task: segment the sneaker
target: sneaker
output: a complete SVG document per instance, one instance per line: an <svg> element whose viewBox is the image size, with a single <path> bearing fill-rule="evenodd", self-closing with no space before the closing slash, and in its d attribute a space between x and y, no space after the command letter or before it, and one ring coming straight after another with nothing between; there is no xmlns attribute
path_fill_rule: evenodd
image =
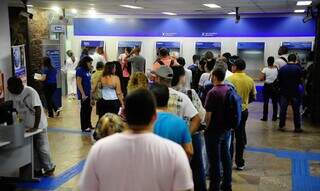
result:
<svg viewBox="0 0 320 191"><path fill-rule="evenodd" d="M91 132L91 129L89 128L84 129L86 130L82 130L82 132L87 133Z"/></svg>
<svg viewBox="0 0 320 191"><path fill-rule="evenodd" d="M301 129L296 129L295 128L294 133L302 133L304 131Z"/></svg>
<svg viewBox="0 0 320 191"><path fill-rule="evenodd" d="M267 119L266 118L262 118L259 120L263 121L267 121Z"/></svg>
<svg viewBox="0 0 320 191"><path fill-rule="evenodd" d="M34 177L40 177L44 176L44 175L42 171L43 170L35 170L34 173Z"/></svg>
<svg viewBox="0 0 320 191"><path fill-rule="evenodd" d="M57 117L60 116L60 112L61 112L63 108L61 107L59 108L58 108L56 112L55 112Z"/></svg>
<svg viewBox="0 0 320 191"><path fill-rule="evenodd" d="M238 166L237 165L236 170L241 171L243 171L245 168L244 164L243 166Z"/></svg>
<svg viewBox="0 0 320 191"><path fill-rule="evenodd" d="M54 170L55 172L56 165L54 165L52 169L48 170L45 171L43 175L47 177L55 175L54 174Z"/></svg>

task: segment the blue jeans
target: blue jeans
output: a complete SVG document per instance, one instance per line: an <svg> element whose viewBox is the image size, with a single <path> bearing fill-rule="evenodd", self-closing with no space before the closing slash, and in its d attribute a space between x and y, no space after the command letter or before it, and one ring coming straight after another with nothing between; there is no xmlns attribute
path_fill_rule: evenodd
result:
<svg viewBox="0 0 320 191"><path fill-rule="evenodd" d="M227 131L227 132L219 134L207 134L206 139L207 150L209 159L210 167L210 186L209 190L212 191L219 191L220 189L220 183L222 178L221 175L221 166L220 164L222 163L223 172L222 189L222 190L227 191L231 190L232 184L231 186L232 176L232 163L230 153L230 143L231 131Z"/></svg>
<svg viewBox="0 0 320 191"><path fill-rule="evenodd" d="M287 110L289 103L291 103L294 116L294 121L295 129L297 130L301 129L301 117L300 113L301 99L300 97L295 97L285 96L281 95L280 100L280 118L279 127L282 128L285 126L286 120Z"/></svg>
<svg viewBox="0 0 320 191"><path fill-rule="evenodd" d="M204 163L207 161L204 158L202 152L204 148L205 150L205 144L202 140L203 134L202 132L196 132L192 137L192 142L194 151L194 155L193 156L190 164L192 169L193 174L194 188L195 191L206 191L206 178L205 167Z"/></svg>

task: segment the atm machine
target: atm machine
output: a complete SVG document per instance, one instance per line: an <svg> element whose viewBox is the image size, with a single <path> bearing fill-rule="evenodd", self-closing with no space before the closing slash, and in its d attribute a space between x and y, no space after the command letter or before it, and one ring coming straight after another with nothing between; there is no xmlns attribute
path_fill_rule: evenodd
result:
<svg viewBox="0 0 320 191"><path fill-rule="evenodd" d="M197 55L204 56L204 54L208 51L212 51L216 58L219 55L221 55L221 42L196 42L195 46L196 52Z"/></svg>
<svg viewBox="0 0 320 191"><path fill-rule="evenodd" d="M265 66L264 59L265 43L263 42L238 42L237 47L238 56L246 61L246 73L254 79L256 79L260 76L260 72Z"/></svg>
<svg viewBox="0 0 320 191"><path fill-rule="evenodd" d="M88 49L89 53L89 55L93 55L95 52L97 47L103 47L101 48L105 49L104 45L104 41L100 41L86 40L82 40L81 43L81 53L83 49L86 48Z"/></svg>
<svg viewBox="0 0 320 191"><path fill-rule="evenodd" d="M282 45L288 48L289 52L289 54L293 54L291 53L297 54L300 61L303 67L304 66L308 63L307 58L308 56L312 50L312 42L282 42Z"/></svg>
<svg viewBox="0 0 320 191"><path fill-rule="evenodd" d="M159 50L162 48L166 48L168 49L171 56L175 56L177 57L181 56L181 53L180 42L156 42L156 52L157 58L159 54Z"/></svg>
<svg viewBox="0 0 320 191"><path fill-rule="evenodd" d="M125 48L129 48L128 47L133 49L139 47L141 48L142 44L142 42L140 41L119 41L118 44L118 54L116 55L120 56L119 55L124 53L125 52Z"/></svg>

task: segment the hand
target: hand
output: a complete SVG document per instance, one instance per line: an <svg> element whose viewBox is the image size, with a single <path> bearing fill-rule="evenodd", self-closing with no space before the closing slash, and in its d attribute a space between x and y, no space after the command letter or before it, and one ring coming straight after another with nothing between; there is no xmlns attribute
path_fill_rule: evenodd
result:
<svg viewBox="0 0 320 191"><path fill-rule="evenodd" d="M94 106L95 104L95 100L93 99L91 99L91 106Z"/></svg>
<svg viewBox="0 0 320 191"><path fill-rule="evenodd" d="M83 95L82 96L82 101L85 101L88 97L89 96Z"/></svg>
<svg viewBox="0 0 320 191"><path fill-rule="evenodd" d="M30 133L34 132L38 130L38 128L28 128L27 127L26 132Z"/></svg>

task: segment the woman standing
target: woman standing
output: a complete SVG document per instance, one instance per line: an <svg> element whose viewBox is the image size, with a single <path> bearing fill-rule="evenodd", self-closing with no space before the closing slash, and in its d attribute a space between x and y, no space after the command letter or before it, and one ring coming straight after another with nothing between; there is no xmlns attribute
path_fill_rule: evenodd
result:
<svg viewBox="0 0 320 191"><path fill-rule="evenodd" d="M81 59L77 68L76 72L77 90L78 98L81 102L80 118L81 122L81 130L84 132L90 132L92 128L91 119L92 106L91 105L91 75L90 70L92 66L92 62L93 60L90 56L86 56Z"/></svg>
<svg viewBox="0 0 320 191"><path fill-rule="evenodd" d="M278 70L276 66L273 65L275 61L274 57L268 57L267 61L268 65L268 67L266 67L262 70L260 80L264 81L263 96L264 103L263 110L263 116L262 121L267 121L268 119L268 107L269 99L272 99L273 109L273 115L272 120L275 121L277 120L278 106L278 86L277 82Z"/></svg>
<svg viewBox="0 0 320 191"><path fill-rule="evenodd" d="M102 97L97 103L97 107L99 107L98 112L99 110L99 118L100 118L106 113L112 113L116 114L120 111L120 107L123 107L123 94L121 89L121 85L119 77L114 74L115 70L115 66L113 62L107 62L105 66L101 79L101 87Z"/></svg>
<svg viewBox="0 0 320 191"><path fill-rule="evenodd" d="M49 118L53 118L54 116L54 112L57 112L57 116L59 116L60 112L60 111L55 104L53 98L53 96L57 88L57 71L52 65L51 61L49 57L44 57L42 60L42 75L40 79L39 80L45 83L43 85L44 94L45 94L47 108L48 112L48 116Z"/></svg>
<svg viewBox="0 0 320 191"><path fill-rule="evenodd" d="M78 64L79 60L75 57L73 52L70 50L69 49L66 53L68 57L66 61L65 70L67 74L67 84L68 98L71 99L75 99L76 94L77 90L76 83L76 68Z"/></svg>

